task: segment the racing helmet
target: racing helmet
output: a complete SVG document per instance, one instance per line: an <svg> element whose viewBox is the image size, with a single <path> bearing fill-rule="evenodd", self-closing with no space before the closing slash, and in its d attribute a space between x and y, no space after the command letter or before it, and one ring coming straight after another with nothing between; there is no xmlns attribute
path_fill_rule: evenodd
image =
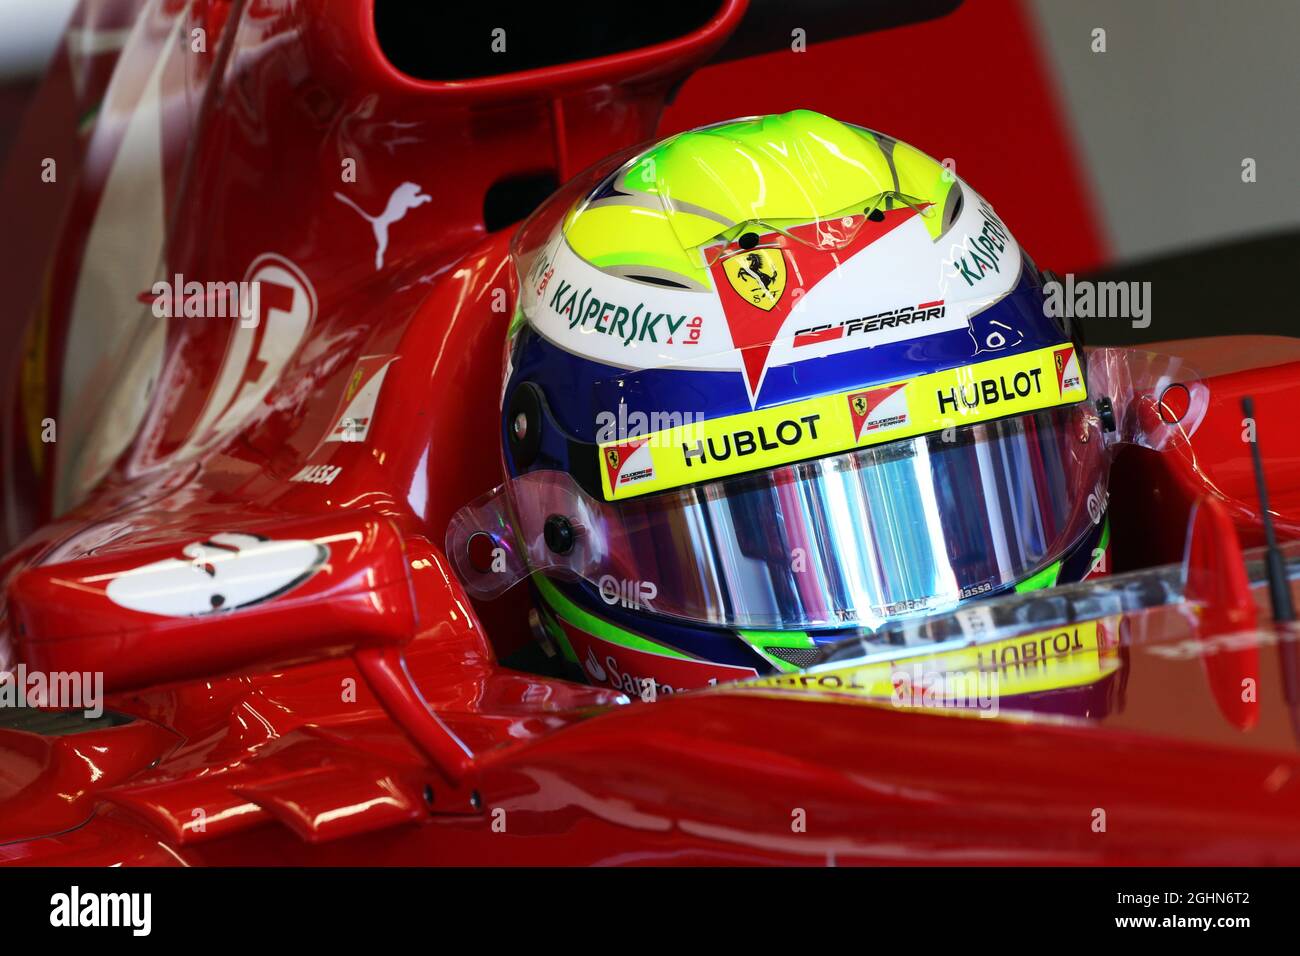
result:
<svg viewBox="0 0 1300 956"><path fill-rule="evenodd" d="M589 680L640 694L648 683L659 694L806 667L847 635L1005 592L1076 581L1105 567L1108 448L1117 413L1094 389L1076 328L1044 308L1044 278L989 202L945 166L898 140L806 110L710 125L624 152L578 177L531 215L511 244L519 295L508 338L500 425L506 483L459 511L448 528L446 550L471 596L488 599L530 579L544 633Z"/></svg>

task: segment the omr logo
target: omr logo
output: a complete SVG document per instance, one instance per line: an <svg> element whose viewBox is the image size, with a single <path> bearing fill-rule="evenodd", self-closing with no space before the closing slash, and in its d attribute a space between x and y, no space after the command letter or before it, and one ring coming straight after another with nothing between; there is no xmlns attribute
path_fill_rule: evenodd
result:
<svg viewBox="0 0 1300 956"><path fill-rule="evenodd" d="M1089 493L1087 500L1087 509L1091 520L1094 525L1099 524L1104 517L1109 501L1109 493L1103 482L1099 479L1092 492Z"/></svg>
<svg viewBox="0 0 1300 956"><path fill-rule="evenodd" d="M598 583L598 590L603 601L610 605L620 605L625 608L651 608L651 602L658 596L657 586L651 581L620 580L612 575L604 575Z"/></svg>

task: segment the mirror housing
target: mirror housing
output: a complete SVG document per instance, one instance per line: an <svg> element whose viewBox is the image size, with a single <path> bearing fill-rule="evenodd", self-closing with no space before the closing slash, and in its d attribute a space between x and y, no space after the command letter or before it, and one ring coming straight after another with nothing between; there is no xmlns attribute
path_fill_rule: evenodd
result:
<svg viewBox="0 0 1300 956"><path fill-rule="evenodd" d="M318 516L240 523L237 530L178 534L160 543L112 549L76 560L30 568L17 576L9 590L9 609L18 654L28 668L48 672L95 672L104 674L104 690L112 693L349 653L381 705L450 786L440 803L455 813L473 805L472 754L428 706L406 669L403 646L421 629L406 540L391 520L366 510ZM427 544L415 560L428 561Z"/></svg>
<svg viewBox="0 0 1300 956"><path fill-rule="evenodd" d="M187 535L162 544L118 549L69 562L35 567L20 574L10 588L10 611L18 653L29 667L49 671L102 671L109 692L349 652L358 647L403 644L418 629L411 580L401 535L388 519L369 513L351 513L242 525L236 530Z"/></svg>

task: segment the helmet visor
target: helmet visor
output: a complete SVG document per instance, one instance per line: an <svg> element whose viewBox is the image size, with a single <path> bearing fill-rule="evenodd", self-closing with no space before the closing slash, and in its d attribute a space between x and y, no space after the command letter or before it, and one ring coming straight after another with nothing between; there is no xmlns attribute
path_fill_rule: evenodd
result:
<svg viewBox="0 0 1300 956"><path fill-rule="evenodd" d="M701 624L764 629L876 626L894 617L940 608L1024 579L1075 545L1104 512L1107 457L1097 417L1085 403L960 428L611 504L593 499L563 472L537 472L523 476L459 512L448 531L448 552L472 595L490 598L533 571L583 579L597 587L606 601Z"/></svg>

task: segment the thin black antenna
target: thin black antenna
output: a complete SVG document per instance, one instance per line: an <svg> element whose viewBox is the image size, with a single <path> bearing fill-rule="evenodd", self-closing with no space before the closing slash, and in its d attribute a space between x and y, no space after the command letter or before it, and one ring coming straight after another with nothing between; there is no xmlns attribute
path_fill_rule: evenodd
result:
<svg viewBox="0 0 1300 956"><path fill-rule="evenodd" d="M1266 560L1274 622L1292 622L1295 617L1289 581L1286 572L1284 559L1277 545L1275 529L1269 503L1267 489L1258 441L1258 426L1254 416L1253 399L1249 396L1241 398L1241 406L1244 416L1254 424L1254 441L1250 442L1254 470L1266 541Z"/></svg>

